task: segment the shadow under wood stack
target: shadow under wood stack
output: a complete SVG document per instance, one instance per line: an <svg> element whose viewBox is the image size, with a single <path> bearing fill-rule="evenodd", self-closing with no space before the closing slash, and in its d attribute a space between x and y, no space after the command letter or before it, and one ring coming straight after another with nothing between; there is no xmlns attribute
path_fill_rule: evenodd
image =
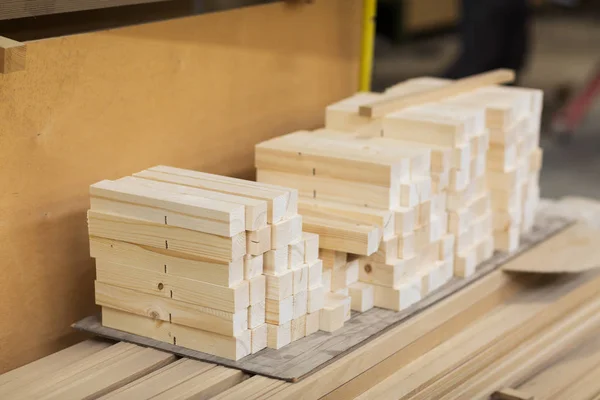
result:
<svg viewBox="0 0 600 400"><path fill-rule="evenodd" d="M96 303L102 307L102 322L105 326L230 359L237 360L266 347L279 348L319 329L307 311L318 314L323 302L314 296L310 304L309 279L321 282L321 270L310 266L318 265L318 236L302 233L302 219L298 214L297 190L282 187L165 166L158 166L115 181L102 181L90 186L91 206L88 215L91 256L97 259Z"/></svg>

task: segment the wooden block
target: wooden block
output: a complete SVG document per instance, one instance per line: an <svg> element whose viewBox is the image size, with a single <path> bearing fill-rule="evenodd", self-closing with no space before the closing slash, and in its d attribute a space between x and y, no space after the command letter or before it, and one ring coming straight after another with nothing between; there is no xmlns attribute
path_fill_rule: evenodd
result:
<svg viewBox="0 0 600 400"><path fill-rule="evenodd" d="M280 325L267 324L267 347L274 349L279 349L291 343L291 320L287 322Z"/></svg>
<svg viewBox="0 0 600 400"><path fill-rule="evenodd" d="M317 259L317 260L308 265L308 288L309 290L318 286L322 286L323 264L321 260Z"/></svg>
<svg viewBox="0 0 600 400"><path fill-rule="evenodd" d="M406 110L387 114L382 120L382 126L383 136L386 137L435 145L446 146L452 147L467 142L467 135L464 129L464 124L456 120L437 118L413 112Z"/></svg>
<svg viewBox="0 0 600 400"><path fill-rule="evenodd" d="M430 223L433 213L432 201L430 200L424 202L420 204L415 207L417 218L418 226L428 225Z"/></svg>
<svg viewBox="0 0 600 400"><path fill-rule="evenodd" d="M92 236L90 240L90 255L95 258L100 258L106 261L114 263L152 271L168 275L202 281L218 285L232 287L238 285L244 278L244 259L242 258L232 261L224 261L212 260L188 254L176 252L172 250L161 249Z"/></svg>
<svg viewBox="0 0 600 400"><path fill-rule="evenodd" d="M325 299L325 288L322 286L318 286L308 290L307 299L307 313L312 313L316 312L322 308L323 308Z"/></svg>
<svg viewBox="0 0 600 400"><path fill-rule="evenodd" d="M105 180L90 186L90 199L91 209L100 212L120 215L156 224L183 228L215 235L231 237L245 230L245 214L244 207L240 205L191 196L184 196L173 193L154 190L141 186L131 186L125 182Z"/></svg>
<svg viewBox="0 0 600 400"><path fill-rule="evenodd" d="M487 214L491 212L491 197L489 193L485 193L474 199L470 205L468 206L470 210L473 217L475 218L480 217Z"/></svg>
<svg viewBox="0 0 600 400"><path fill-rule="evenodd" d="M511 253L517 250L519 245L520 239L520 231L518 226L510 229L506 231L494 231L494 244L496 249L502 251L506 252Z"/></svg>
<svg viewBox="0 0 600 400"><path fill-rule="evenodd" d="M261 255L271 249L271 225L267 225L258 229L259 230L246 232L246 241L247 252L252 255Z"/></svg>
<svg viewBox="0 0 600 400"><path fill-rule="evenodd" d="M430 290L429 286L430 274L430 267L429 265L425 265L420 269L419 269L416 276L420 279L421 283L421 294L420 292L421 298L425 297L429 294Z"/></svg>
<svg viewBox="0 0 600 400"><path fill-rule="evenodd" d="M124 177L115 182L120 183L121 187L125 186L129 188L125 191L137 190L128 195L134 194L141 189L146 189L141 194L164 193L159 197L164 197L165 193L172 197L176 198L180 201L185 201L191 199L199 199L203 202L211 201L214 203L222 203L235 204L245 208L245 230L250 231L254 231L267 226L267 201L228 194L172 183L163 182L153 179L155 172L144 171L133 177ZM150 179L144 179L147 173ZM115 192L112 196L106 198L114 198ZM120 193L121 196L127 193ZM116 185L111 185L114 189Z"/></svg>
<svg viewBox="0 0 600 400"><path fill-rule="evenodd" d="M305 336L308 336L312 334L317 332L320 328L320 310L318 311L306 314L305 325Z"/></svg>
<svg viewBox="0 0 600 400"><path fill-rule="evenodd" d="M133 176L141 176L145 173L144 178L179 184L188 186L255 199L263 200L267 202L267 221L270 223L277 223L285 217L290 217L297 214L297 206L298 194L297 190L285 187L258 182L253 182L240 179L210 174L194 171L164 166L155 166ZM154 173L154 176L148 176L148 172Z"/></svg>
<svg viewBox="0 0 600 400"><path fill-rule="evenodd" d="M431 172L432 184L432 191L435 193L439 193L447 189L449 185L450 179L450 170L440 173Z"/></svg>
<svg viewBox="0 0 600 400"><path fill-rule="evenodd" d="M301 238L300 240L293 242L288 245L288 257L289 261L288 264L289 268L294 268L300 266L304 263L304 253L305 243Z"/></svg>
<svg viewBox="0 0 600 400"><path fill-rule="evenodd" d="M464 207L448 213L448 226L449 232L455 235L460 235L468 231L470 227L472 219L471 216L471 211L469 207Z"/></svg>
<svg viewBox="0 0 600 400"><path fill-rule="evenodd" d="M430 244L430 225L423 225L415 230L415 253L419 254L418 253Z"/></svg>
<svg viewBox="0 0 600 400"><path fill-rule="evenodd" d="M488 170L486 175L486 179L488 187L492 190L514 191L518 189L516 189L522 181L522 171L520 167L518 167L513 169L506 172L497 172L492 170Z"/></svg>
<svg viewBox="0 0 600 400"><path fill-rule="evenodd" d="M539 148L536 148L531 154L529 160L530 166L530 170L533 171L540 171L542 167L543 161L543 149Z"/></svg>
<svg viewBox="0 0 600 400"><path fill-rule="evenodd" d="M457 254L465 251L472 247L475 242L473 226L471 225L468 230L462 233L455 236L455 247Z"/></svg>
<svg viewBox="0 0 600 400"><path fill-rule="evenodd" d="M466 278L474 274L477 266L477 255L476 246L465 251L456 254L455 258L454 269L454 275L462 278Z"/></svg>
<svg viewBox="0 0 600 400"><path fill-rule="evenodd" d="M382 237L381 232L378 227L327 220L310 217L304 217L304 228L306 231L318 234L320 238L320 245L322 248L344 252L352 252L356 254L366 255L370 255L377 251L380 242Z"/></svg>
<svg viewBox="0 0 600 400"><path fill-rule="evenodd" d="M431 177L427 176L421 176L412 180L416 184L419 202L419 203L423 203L431 200L432 192L432 182Z"/></svg>
<svg viewBox="0 0 600 400"><path fill-rule="evenodd" d="M283 272L275 275L267 274L265 275L266 281L266 299L281 301L293 295L293 270L286 270Z"/></svg>
<svg viewBox="0 0 600 400"><path fill-rule="evenodd" d="M303 315L297 318L296 318L291 321L291 340L292 342L300 339L306 336L306 315Z"/></svg>
<svg viewBox="0 0 600 400"><path fill-rule="evenodd" d="M293 296L284 299L279 301L279 300L266 299L265 303L266 317L266 322L269 324L280 325L290 321L293 317Z"/></svg>
<svg viewBox="0 0 600 400"><path fill-rule="evenodd" d="M470 177L471 181L481 177L484 177L486 173L486 158L485 153L484 155L476 157L471 160Z"/></svg>
<svg viewBox="0 0 600 400"><path fill-rule="evenodd" d="M237 336L227 336L166 322L160 323L153 319L103 307L102 312L102 324L107 327L127 332L199 351L233 360L238 360L251 354L251 334L249 329Z"/></svg>
<svg viewBox="0 0 600 400"><path fill-rule="evenodd" d="M271 235L272 249L277 249L288 245L293 242L299 241L302 236L302 216L297 215L292 217L271 225L272 229Z"/></svg>
<svg viewBox="0 0 600 400"><path fill-rule="evenodd" d="M447 234L441 237L439 248L439 259L444 259L449 256L454 254L455 238L455 234Z"/></svg>
<svg viewBox="0 0 600 400"><path fill-rule="evenodd" d="M330 269L325 269L323 270L322 279L322 284L325 288L325 291L331 291L332 277L332 270Z"/></svg>
<svg viewBox="0 0 600 400"><path fill-rule="evenodd" d="M416 225L416 221L414 208L409 208L399 207L392 210L395 221L394 225L395 227L395 233L399 235L410 233L413 231Z"/></svg>
<svg viewBox="0 0 600 400"><path fill-rule="evenodd" d="M383 240L380 245L378 251L368 257L374 261L384 263L390 262L399 258L403 258L399 254L399 250L398 246L399 240L398 236L394 236ZM410 249L411 242L406 244L405 248ZM405 235L408 237L412 236L412 232L411 234ZM407 240L410 242L410 238Z"/></svg>
<svg viewBox="0 0 600 400"><path fill-rule="evenodd" d="M285 173L276 171L259 169L257 172L257 179L262 182L268 182L283 185L293 183L294 188L297 188L300 196L304 198L324 200L325 201L384 209L389 209L400 205L400 190L399 185L387 186L386 187L373 184L343 180L319 176L304 176Z"/></svg>
<svg viewBox="0 0 600 400"><path fill-rule="evenodd" d="M284 246L277 249L267 251L264 255L264 262L263 269L265 274L278 275L285 273L288 269L289 257L289 251L288 246Z"/></svg>
<svg viewBox="0 0 600 400"><path fill-rule="evenodd" d="M194 280L167 275L152 271L112 263L101 259L96 259L96 270L97 280L101 282L159 296L165 297L219 310L230 312L245 310L249 304L249 284L245 281L231 288Z"/></svg>
<svg viewBox="0 0 600 400"><path fill-rule="evenodd" d="M330 292L338 295L349 296L349 292L348 287L346 287Z"/></svg>
<svg viewBox="0 0 600 400"><path fill-rule="evenodd" d="M351 300L351 309L360 312L364 312L369 310L374 307L374 290L373 285L361 282L357 282L352 284L348 287Z"/></svg>
<svg viewBox="0 0 600 400"><path fill-rule="evenodd" d="M222 261L228 261L240 259L246 254L246 237L244 231L232 237L219 236L172 226L156 224L141 220L113 214L109 214L88 210L88 226L90 236L101 237L154 247L161 249L166 249Z"/></svg>
<svg viewBox="0 0 600 400"><path fill-rule="evenodd" d="M489 137L489 132L487 129L474 136L470 139L471 149L471 159L477 157L483 157L489 149L490 144Z"/></svg>
<svg viewBox="0 0 600 400"><path fill-rule="evenodd" d="M431 243L438 242L446 231L442 229L444 225L442 224L442 220L445 216L441 217L433 216L429 225L429 242Z"/></svg>
<svg viewBox="0 0 600 400"><path fill-rule="evenodd" d="M534 400L534 396L527 393L521 392L521 391L509 388L505 388L495 392L491 396L491 400Z"/></svg>
<svg viewBox="0 0 600 400"><path fill-rule="evenodd" d="M515 191L509 192L502 190L491 190L490 193L492 208L494 210L505 210L518 209L520 208L522 192L520 187Z"/></svg>
<svg viewBox="0 0 600 400"><path fill-rule="evenodd" d="M359 280L363 282L376 284L382 286L393 287L398 285L402 281L403 277L413 274L416 270L417 264L417 256L410 259L401 259L393 260L389 263L381 263L375 262L366 257L361 257L359 260Z"/></svg>
<svg viewBox="0 0 600 400"><path fill-rule="evenodd" d="M448 264L444 261L440 260L435 262L429 266L428 271L428 285L429 293L434 292L445 284L449 279L448 275L448 271L444 267Z"/></svg>
<svg viewBox="0 0 600 400"><path fill-rule="evenodd" d="M260 303L265 301L266 291L266 275L261 275L249 280L250 301L250 305Z"/></svg>
<svg viewBox="0 0 600 400"><path fill-rule="evenodd" d="M26 58L27 48L26 44L19 42L0 36L0 73L6 74L25 70L26 64Z"/></svg>
<svg viewBox="0 0 600 400"><path fill-rule="evenodd" d="M337 295L329 294L326 297L324 308L320 312L320 330L328 332L333 332L343 326L345 321L346 321L350 311L350 299L351 298Z"/></svg>
<svg viewBox="0 0 600 400"><path fill-rule="evenodd" d="M357 259L347 263L345 266L338 268L332 269L331 291L335 291L346 288L350 284L358 281L359 277L359 260Z"/></svg>
<svg viewBox="0 0 600 400"><path fill-rule="evenodd" d="M521 206L517 209L507 210L498 210L493 212L493 227L494 231L507 231L517 226L521 223L521 219L522 215L521 210Z"/></svg>
<svg viewBox="0 0 600 400"><path fill-rule="evenodd" d="M392 211L370 208L362 206L346 204L315 199L307 199L301 198L299 205L299 210L303 216L308 216L323 219L337 220L348 223L357 223L367 225L374 225L379 227L384 237L388 237L394 234L395 230L395 221Z"/></svg>
<svg viewBox="0 0 600 400"><path fill-rule="evenodd" d="M246 255L244 258L244 280L250 280L263 274L263 255L254 256L250 255Z"/></svg>
<svg viewBox="0 0 600 400"><path fill-rule="evenodd" d="M418 186L416 182L406 182L400 184L400 206L407 208L413 208L419 204L419 195Z"/></svg>
<svg viewBox="0 0 600 400"><path fill-rule="evenodd" d="M514 144L505 145L501 144L492 144L487 153L487 160L486 164L488 169L503 172L507 172L516 167L517 163L517 146Z"/></svg>
<svg viewBox="0 0 600 400"><path fill-rule="evenodd" d="M477 245L477 251L476 249L477 257L477 263L478 265L486 261L492 257L494 252L494 240L493 235L489 237L484 239L480 241Z"/></svg>
<svg viewBox="0 0 600 400"><path fill-rule="evenodd" d="M437 215L439 215L440 223L440 227L442 234L443 235L444 235L449 232L448 227L448 213L446 212L442 212Z"/></svg>
<svg viewBox="0 0 600 400"><path fill-rule="evenodd" d="M471 172L471 168L465 170L451 169L450 172L450 177L449 186L450 190L455 191L459 191L464 190L467 186L471 179L470 172Z"/></svg>
<svg viewBox="0 0 600 400"><path fill-rule="evenodd" d="M154 319L204 330L230 336L238 335L248 328L248 314L246 309L234 313L221 311L213 308L200 306L190 303L162 297L96 281L95 286L95 298L98 305Z"/></svg>
<svg viewBox="0 0 600 400"><path fill-rule="evenodd" d="M298 293L308 291L309 283L309 270L308 265L302 264L298 267L292 269L293 283L293 290L292 294L295 295Z"/></svg>
<svg viewBox="0 0 600 400"><path fill-rule="evenodd" d="M488 237L493 234L492 223L492 214L491 212L486 215L482 216L475 220L472 227L473 231L474 242L478 242L484 237Z"/></svg>
<svg viewBox="0 0 600 400"><path fill-rule="evenodd" d="M265 301L258 303L249 306L248 311L248 328L253 329L266 322L266 303Z"/></svg>
<svg viewBox="0 0 600 400"><path fill-rule="evenodd" d="M308 291L304 291L296 293L293 297L293 310L292 319L298 318L303 315L307 314L308 304Z"/></svg>
<svg viewBox="0 0 600 400"><path fill-rule="evenodd" d="M445 277L445 281L448 282L453 278L454 274L454 264L455 258L453 253L449 257L443 260L443 265L441 269L443 274Z"/></svg>
<svg viewBox="0 0 600 400"><path fill-rule="evenodd" d="M347 262L347 258L348 254L345 252L341 252L332 250L324 249L319 249L319 257L322 261L324 269L336 268L344 266Z"/></svg>
<svg viewBox="0 0 600 400"><path fill-rule="evenodd" d="M325 118L325 126L330 129L348 132L353 132L360 128L369 124L372 120L371 118L359 115L358 110L360 105L367 104L379 98L383 95L379 93L364 92L360 92L326 107Z"/></svg>
<svg viewBox="0 0 600 400"><path fill-rule="evenodd" d="M415 255L417 247L416 244L416 240L415 233L411 233L403 236L398 236L397 248L398 246L397 253L397 258L404 259L409 259Z"/></svg>
<svg viewBox="0 0 600 400"><path fill-rule="evenodd" d="M251 329L251 353L254 354L267 347L268 337L268 329L267 324L263 323L255 328Z"/></svg>
<svg viewBox="0 0 600 400"><path fill-rule="evenodd" d="M442 192L437 194L433 196L430 205L430 214L434 214L439 215L446 212L447 193L446 192Z"/></svg>
<svg viewBox="0 0 600 400"><path fill-rule="evenodd" d="M310 264L316 261L319 257L319 235L307 232L303 232L302 237L302 241L303 239L305 245L304 254L305 259L304 260L305 263Z"/></svg>
<svg viewBox="0 0 600 400"><path fill-rule="evenodd" d="M421 277L417 276L415 276L408 278L408 277L400 284L396 288L392 288L378 285L373 285L374 289L374 305L377 307L389 309L396 311L400 311L409 307L417 302L421 299Z"/></svg>

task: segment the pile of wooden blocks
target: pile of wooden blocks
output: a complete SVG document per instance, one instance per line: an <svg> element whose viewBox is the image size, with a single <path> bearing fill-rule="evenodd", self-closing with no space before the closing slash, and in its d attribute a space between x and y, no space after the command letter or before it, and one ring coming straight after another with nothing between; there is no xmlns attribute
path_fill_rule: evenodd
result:
<svg viewBox="0 0 600 400"><path fill-rule="evenodd" d="M91 256L97 259L96 303L102 307L102 322L105 326L223 357L236 360L267 347L278 348L318 330L320 309L323 304L321 263L318 259L318 235L302 233L302 218L298 213L298 193L293 189L163 166L158 166L114 181L102 181L90 186L91 206L88 215Z"/></svg>
<svg viewBox="0 0 600 400"><path fill-rule="evenodd" d="M325 288L329 289L322 312L321 329L332 331L340 328L349 316L350 309L363 312L375 306L397 310L405 309L452 278L453 257L444 257L448 252L443 250L446 227L445 205L441 197L433 198L430 171L432 151L423 145L407 146L396 140L378 137L363 137L342 132L325 129L312 132L297 132L269 140L256 146L257 179L262 182L288 185L299 189L299 209L304 218L305 230L319 234ZM448 158L450 151L439 151L436 155ZM452 241L445 245L452 249ZM339 318L327 317L336 314Z"/></svg>

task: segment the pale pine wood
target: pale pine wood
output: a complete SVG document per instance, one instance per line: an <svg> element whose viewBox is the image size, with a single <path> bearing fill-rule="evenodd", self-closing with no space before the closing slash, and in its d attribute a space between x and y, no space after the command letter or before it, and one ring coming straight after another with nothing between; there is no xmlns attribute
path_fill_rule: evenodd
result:
<svg viewBox="0 0 600 400"><path fill-rule="evenodd" d="M265 275L266 281L266 298L279 301L289 297L293 294L294 275L292 270L286 270L282 273L276 274L277 275L267 274Z"/></svg>
<svg viewBox="0 0 600 400"><path fill-rule="evenodd" d="M248 281L249 283L249 291L250 305L258 304L265 301L266 297L266 275L260 275Z"/></svg>
<svg viewBox="0 0 600 400"><path fill-rule="evenodd" d="M246 232L246 242L247 252L252 255L262 255L267 251L271 249L271 230L272 230L270 225L267 225L255 231Z"/></svg>
<svg viewBox="0 0 600 400"><path fill-rule="evenodd" d="M302 264L292 269L292 281L293 279L292 288L292 294L295 295L300 292L304 292L308 290L309 284L309 268L307 264Z"/></svg>
<svg viewBox="0 0 600 400"><path fill-rule="evenodd" d="M269 324L279 325L284 324L290 321L293 317L294 310L293 303L293 296L290 296L282 300L278 300L266 299L266 322Z"/></svg>
<svg viewBox="0 0 600 400"><path fill-rule="evenodd" d="M26 64L27 45L5 37L0 36L0 74L6 74L25 70Z"/></svg>
<svg viewBox="0 0 600 400"><path fill-rule="evenodd" d="M249 284L245 281L231 288L185 278L176 277L142 269L117 264L98 259L96 265L97 281L172 299L230 312L243 310L249 306Z"/></svg>
<svg viewBox="0 0 600 400"><path fill-rule="evenodd" d="M289 250L288 246L284 246L279 248L267 251L264 255L264 264L263 269L265 274L276 275L282 274L288 270L289 262Z"/></svg>
<svg viewBox="0 0 600 400"><path fill-rule="evenodd" d="M314 263L319 257L319 238L317 234L307 232L303 232L302 239L305 244L304 255L305 257L304 262L308 264ZM300 208L300 202L299 205Z"/></svg>
<svg viewBox="0 0 600 400"><path fill-rule="evenodd" d="M267 347L267 341L268 333L267 324L263 322L263 324L251 329L251 353L254 354Z"/></svg>
<svg viewBox="0 0 600 400"><path fill-rule="evenodd" d="M203 373L215 367L213 364L184 358L178 360L159 369L101 397L100 400L125 400L134 398L139 399L148 399L182 383L193 377Z"/></svg>
<svg viewBox="0 0 600 400"><path fill-rule="evenodd" d="M228 262L209 259L175 251L97 237L90 236L89 240L90 248L90 255L95 258L99 258L106 261L179 277L202 281L218 285L231 287L239 284L244 278L244 260L240 259Z"/></svg>
<svg viewBox="0 0 600 400"><path fill-rule="evenodd" d="M303 227L306 231L318 234L321 248L345 252L350 252L363 255L370 255L377 251L381 237L381 231L375 226L353 224L337 221L333 221L310 217L305 217Z"/></svg>
<svg viewBox="0 0 600 400"><path fill-rule="evenodd" d="M306 316L305 314L296 318L291 321L291 340L292 342L300 339L306 336Z"/></svg>
<svg viewBox="0 0 600 400"><path fill-rule="evenodd" d="M190 399L196 398L199 399L208 399L236 385L248 377L241 371L224 367L216 366L200 374L195 376L182 383L167 390L154 397L157 400L167 400Z"/></svg>
<svg viewBox="0 0 600 400"><path fill-rule="evenodd" d="M409 259L395 259L388 261L390 262L383 263L372 260L368 257L361 257L359 260L359 278L361 282L377 284L381 286L393 287L400 283L403 277L410 275L415 273L418 265L419 265L417 257L413 257Z"/></svg>
<svg viewBox="0 0 600 400"><path fill-rule="evenodd" d="M288 247L288 265L291 269L299 266L305 263L304 259L305 259L304 253L305 249L305 241L301 239L296 241L289 244Z"/></svg>
<svg viewBox="0 0 600 400"><path fill-rule="evenodd" d="M102 324L108 327L170 343L233 360L238 360L251 353L251 345L250 330L246 330L237 336L227 336L170 323L156 320L104 307L102 311Z"/></svg>
<svg viewBox="0 0 600 400"><path fill-rule="evenodd" d="M393 236L388 238L384 238L380 244L379 248L376 252L369 256L369 259L374 261L383 263L392 262L397 259L403 257L409 258L409 253L402 253L405 255L401 256L399 254L399 247L398 249L399 240L398 236ZM409 235L413 236L412 234Z"/></svg>
<svg viewBox="0 0 600 400"><path fill-rule="evenodd" d="M289 244L300 240L302 236L302 229L303 227L301 215L297 215L271 225L272 230L271 235L271 249L278 249L289 245Z"/></svg>
<svg viewBox="0 0 600 400"><path fill-rule="evenodd" d="M232 336L238 335L248 328L248 311L244 309L233 313L163 297L111 285L96 281L95 285L96 289L95 304L151 318L217 333Z"/></svg>
<svg viewBox="0 0 600 400"><path fill-rule="evenodd" d="M505 388L492 393L490 400L534 400L534 396L521 391L509 388Z"/></svg>
<svg viewBox="0 0 600 400"><path fill-rule="evenodd" d="M250 280L262 274L263 272L263 263L264 259L262 254L256 256L248 255L244 256L244 280Z"/></svg>
<svg viewBox="0 0 600 400"><path fill-rule="evenodd" d="M364 312L369 310L374 307L374 289L373 285L361 282L356 282L348 286L349 292L351 299L351 309L360 312Z"/></svg>
<svg viewBox="0 0 600 400"><path fill-rule="evenodd" d="M258 400L266 397L270 392L277 391L278 388L283 387L290 384L283 381L267 378L259 375L255 375L214 397L213 400Z"/></svg>
<svg viewBox="0 0 600 400"><path fill-rule="evenodd" d="M325 287L321 285L312 288L308 290L307 295L307 313L309 314L317 312L324 307L325 295Z"/></svg>
<svg viewBox="0 0 600 400"><path fill-rule="evenodd" d="M308 288L309 290L322 284L323 264L322 260L317 259L317 260L308 265Z"/></svg>
<svg viewBox="0 0 600 400"><path fill-rule="evenodd" d="M293 306L292 319L296 319L299 318L307 313L308 303L308 291L304 290L297 293L293 295Z"/></svg>
<svg viewBox="0 0 600 400"><path fill-rule="evenodd" d="M326 300L323 308L320 312L320 316L319 329L328 332L333 332L339 329L343 326L346 319L346 305L341 302L333 302Z"/></svg>
<svg viewBox="0 0 600 400"><path fill-rule="evenodd" d="M248 328L253 329L266 322L266 299L265 301L251 305L249 306L248 311Z"/></svg>
<svg viewBox="0 0 600 400"><path fill-rule="evenodd" d="M325 249L321 248L319 251L319 257L323 263L323 267L326 269L336 268L344 266L347 262L348 255L346 252L342 252L338 251Z"/></svg>
<svg viewBox="0 0 600 400"><path fill-rule="evenodd" d="M305 332L305 336L308 336L312 334L317 332L320 328L320 310L311 313L307 313L306 316L305 326L306 330Z"/></svg>
<svg viewBox="0 0 600 400"><path fill-rule="evenodd" d="M89 210L88 215L88 227L90 236L95 236L124 241L164 249L169 249L202 257L225 261L240 259L246 252L246 240L245 231L232 237L226 237L169 226L156 224L137 219Z"/></svg>
<svg viewBox="0 0 600 400"><path fill-rule="evenodd" d="M245 209L242 205L220 200L192 195L188 193L172 190L171 185L154 187L138 183L141 179L127 177L114 181L104 180L90 186L91 208L99 211L126 215L157 223L185 228L223 236L231 237L245 230Z"/></svg>
<svg viewBox="0 0 600 400"><path fill-rule="evenodd" d="M268 347L274 349L279 349L284 346L288 345L291 341L291 317L288 321L280 325L274 324L267 324L268 334Z"/></svg>
<svg viewBox="0 0 600 400"><path fill-rule="evenodd" d="M407 308L421 299L422 289L421 276L405 277L393 288L373 284L374 292L374 306L389 309L396 311L400 311Z"/></svg>
<svg viewBox="0 0 600 400"><path fill-rule="evenodd" d="M187 182L193 184L192 178L180 177L173 177L172 175L146 170L137 173L132 177L121 178L119 181L138 186L143 186L172 193L197 197L235 204L243 205L245 209L245 230L250 231L255 231L267 225L267 201L241 196L232 195L216 191L208 190L186 185Z"/></svg>

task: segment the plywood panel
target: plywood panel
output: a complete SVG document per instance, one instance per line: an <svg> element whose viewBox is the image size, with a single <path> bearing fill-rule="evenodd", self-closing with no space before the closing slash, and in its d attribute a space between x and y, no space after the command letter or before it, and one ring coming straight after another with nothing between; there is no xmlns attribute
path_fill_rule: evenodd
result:
<svg viewBox="0 0 600 400"><path fill-rule="evenodd" d="M302 7L290 7L279 3L101 32L57 38L28 43L27 71L0 76L0 258L3 264L0 276L0 373L65 347L80 338L69 329L69 324L93 312L93 264L88 251L85 211L88 206L88 184L104 179L113 179L158 164L164 164L241 177L252 177L254 144L277 135L323 125L323 107L356 91L361 0L326 0Z"/></svg>

